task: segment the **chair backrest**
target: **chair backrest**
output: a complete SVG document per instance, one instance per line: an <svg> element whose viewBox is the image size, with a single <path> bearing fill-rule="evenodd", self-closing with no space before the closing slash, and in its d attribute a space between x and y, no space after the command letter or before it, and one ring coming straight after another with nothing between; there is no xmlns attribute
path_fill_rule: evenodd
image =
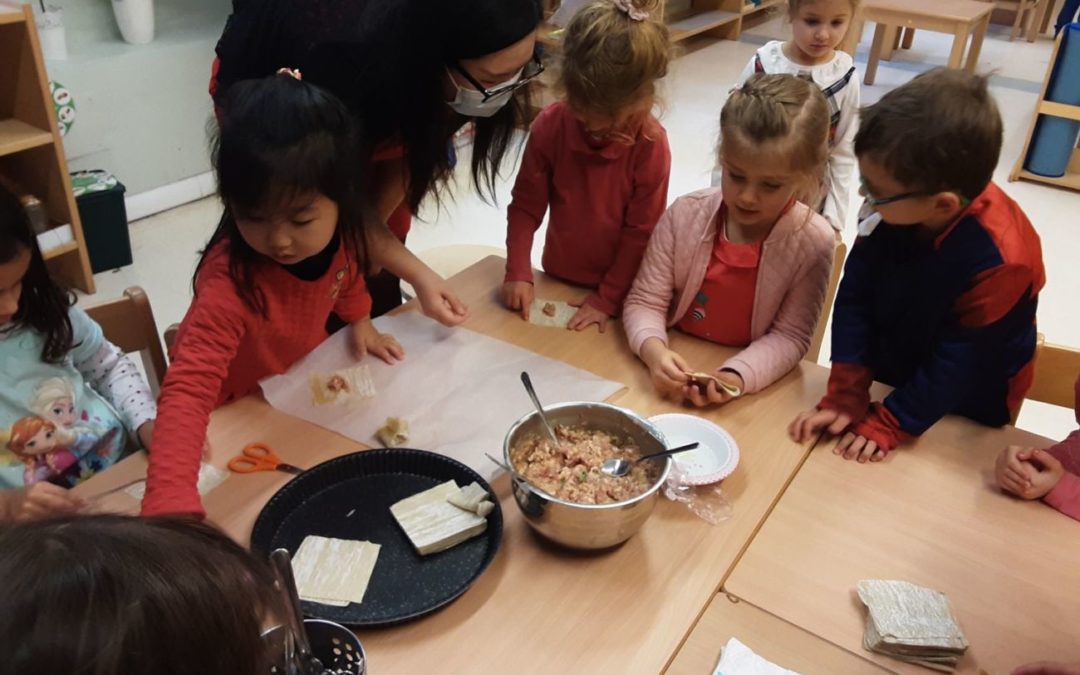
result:
<svg viewBox="0 0 1080 675"><path fill-rule="evenodd" d="M846 246L843 242L838 240L834 249L833 265L822 310L808 351L804 359L817 363L819 359L825 332L837 290L846 256Z"/></svg>
<svg viewBox="0 0 1080 675"><path fill-rule="evenodd" d="M1035 371L1032 385L1025 398L1071 408L1074 404L1074 384L1080 372L1080 350L1074 348L1046 343L1041 334L1036 349Z"/></svg>
<svg viewBox="0 0 1080 675"><path fill-rule="evenodd" d="M152 391L156 395L164 378L166 369L166 360L148 297L140 287L131 287L125 290L123 297L112 301L86 308L86 313L100 325L106 338L125 353L138 352L142 358Z"/></svg>

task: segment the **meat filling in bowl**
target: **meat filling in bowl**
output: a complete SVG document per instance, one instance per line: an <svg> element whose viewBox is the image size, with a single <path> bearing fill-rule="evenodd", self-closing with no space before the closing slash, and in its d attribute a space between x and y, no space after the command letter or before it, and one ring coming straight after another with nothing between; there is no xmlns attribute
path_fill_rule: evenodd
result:
<svg viewBox="0 0 1080 675"><path fill-rule="evenodd" d="M556 447L546 435L523 439L511 448L511 460L518 473L534 486L560 499L581 504L606 504L628 500L645 492L656 482L658 470L654 463L634 464L627 476L615 477L602 473L601 468L605 460L616 458L632 461L642 457L639 448L629 443L623 443L610 433L588 429L584 427L556 425L555 432L561 443Z"/></svg>

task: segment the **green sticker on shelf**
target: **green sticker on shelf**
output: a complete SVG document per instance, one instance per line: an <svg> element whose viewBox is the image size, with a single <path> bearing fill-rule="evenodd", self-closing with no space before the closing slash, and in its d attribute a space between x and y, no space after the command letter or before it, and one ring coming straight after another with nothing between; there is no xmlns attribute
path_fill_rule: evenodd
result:
<svg viewBox="0 0 1080 675"><path fill-rule="evenodd" d="M95 170L91 171L86 171L72 172L71 177L74 197L78 197L86 193L107 191L116 187L118 183L116 177L102 170Z"/></svg>
<svg viewBox="0 0 1080 675"><path fill-rule="evenodd" d="M73 124L76 116L76 107L72 96L69 90L61 84L54 81L49 82L50 91L54 106L61 136L65 136Z"/></svg>

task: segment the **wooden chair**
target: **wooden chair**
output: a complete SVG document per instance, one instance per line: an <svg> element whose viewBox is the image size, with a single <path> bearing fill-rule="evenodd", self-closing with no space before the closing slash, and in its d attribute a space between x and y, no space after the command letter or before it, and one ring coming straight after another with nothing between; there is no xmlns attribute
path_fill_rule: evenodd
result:
<svg viewBox="0 0 1080 675"><path fill-rule="evenodd" d="M812 362L817 363L819 359L825 332L842 273L843 266L846 259L846 245L841 241L837 241L834 251L833 265L824 303L822 309L821 315L817 324L808 352L804 358Z"/></svg>
<svg viewBox="0 0 1080 675"><path fill-rule="evenodd" d="M491 255L506 257L506 249L491 246L459 244L438 247L415 253L417 257L430 267L442 277L448 278L460 272L470 266ZM407 298L415 298L415 290L407 283L402 281L402 290Z"/></svg>
<svg viewBox="0 0 1080 675"><path fill-rule="evenodd" d="M1041 6L1048 0L986 0L992 1L996 8L1015 11L1015 19L1010 36L1010 41L1017 39L1022 33L1026 32L1028 42L1033 42L1039 29L1038 25L1041 21L1040 8L1045 14L1046 8Z"/></svg>
<svg viewBox="0 0 1080 675"><path fill-rule="evenodd" d="M1025 398L1055 405L1072 408L1074 404L1074 384L1080 372L1080 349L1046 343L1044 338L1040 333L1036 349L1035 371L1032 386Z"/></svg>
<svg viewBox="0 0 1080 675"><path fill-rule="evenodd" d="M166 369L166 360L151 307L147 295L140 287L128 287L121 298L86 308L86 313L100 325L106 338L126 353L140 352L152 392L156 395L164 378Z"/></svg>

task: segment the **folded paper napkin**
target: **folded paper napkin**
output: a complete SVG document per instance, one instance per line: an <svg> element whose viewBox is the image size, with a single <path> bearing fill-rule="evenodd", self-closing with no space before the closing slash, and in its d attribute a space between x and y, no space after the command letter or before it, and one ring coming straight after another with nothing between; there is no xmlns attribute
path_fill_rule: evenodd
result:
<svg viewBox="0 0 1080 675"><path fill-rule="evenodd" d="M907 582L887 580L863 580L858 583L858 595L869 610L864 638L864 647L869 650L945 672L952 672L969 645L953 614L947 598L943 593Z"/></svg>
<svg viewBox="0 0 1080 675"><path fill-rule="evenodd" d="M737 639L733 637L724 646L720 660L713 675L799 675L799 673L778 666L758 655Z"/></svg>

